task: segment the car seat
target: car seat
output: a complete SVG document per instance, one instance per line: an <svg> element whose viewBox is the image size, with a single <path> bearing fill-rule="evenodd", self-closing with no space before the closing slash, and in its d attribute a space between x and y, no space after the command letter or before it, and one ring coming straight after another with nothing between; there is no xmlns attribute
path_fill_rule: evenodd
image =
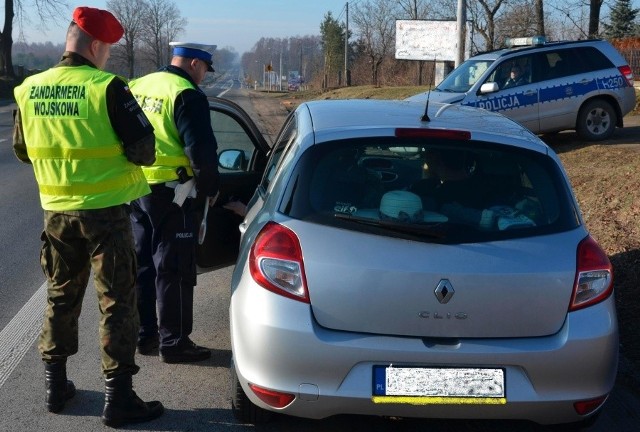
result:
<svg viewBox="0 0 640 432"><path fill-rule="evenodd" d="M319 161L311 181L310 196L311 205L317 211L323 211L347 213L351 213L361 208L378 208L383 191L380 175L376 172L358 165L358 155L356 150L350 148L332 152Z"/></svg>

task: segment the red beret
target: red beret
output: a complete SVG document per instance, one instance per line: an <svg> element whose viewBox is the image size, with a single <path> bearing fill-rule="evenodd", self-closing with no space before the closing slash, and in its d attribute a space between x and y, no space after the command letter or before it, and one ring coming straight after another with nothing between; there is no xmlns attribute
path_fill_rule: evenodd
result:
<svg viewBox="0 0 640 432"><path fill-rule="evenodd" d="M124 34L124 30L122 26L115 16L108 11L90 7L77 7L73 13L73 21L84 31L94 38L105 43L113 44L119 41Z"/></svg>

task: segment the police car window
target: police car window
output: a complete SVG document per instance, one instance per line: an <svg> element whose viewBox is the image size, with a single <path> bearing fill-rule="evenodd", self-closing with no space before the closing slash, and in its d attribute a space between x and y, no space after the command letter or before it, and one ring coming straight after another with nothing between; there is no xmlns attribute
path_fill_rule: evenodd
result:
<svg viewBox="0 0 640 432"><path fill-rule="evenodd" d="M531 82L531 56L520 56L522 57L511 58L501 63L488 78L486 82L493 82L497 83L500 89L508 88L527 84ZM515 73L512 80L512 71L516 72Z"/></svg>
<svg viewBox="0 0 640 432"><path fill-rule="evenodd" d="M547 72L547 79L553 79L560 78L585 72L587 67L578 54L574 49L562 49L564 50L551 51L546 53L547 60L549 68Z"/></svg>
<svg viewBox="0 0 640 432"><path fill-rule="evenodd" d="M578 59L579 57L584 63L584 71L587 72L613 68L615 67L613 63L599 50L593 47L580 47L576 49Z"/></svg>
<svg viewBox="0 0 640 432"><path fill-rule="evenodd" d="M452 71L435 89L436 91L455 92L466 92L477 82L493 62L493 60L468 60Z"/></svg>
<svg viewBox="0 0 640 432"><path fill-rule="evenodd" d="M233 149L242 150L250 161L255 150L255 146L253 142L244 130L242 126L236 120L225 113L211 110L210 115L211 123L218 147L218 153L227 149Z"/></svg>

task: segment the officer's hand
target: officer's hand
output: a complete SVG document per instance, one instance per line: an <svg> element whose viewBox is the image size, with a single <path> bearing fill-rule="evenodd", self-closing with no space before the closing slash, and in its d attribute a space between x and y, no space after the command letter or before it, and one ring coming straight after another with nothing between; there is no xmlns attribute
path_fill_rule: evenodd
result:
<svg viewBox="0 0 640 432"><path fill-rule="evenodd" d="M223 209L224 208L232 211L238 215L244 217L246 214L247 209L246 205L239 201L231 201L223 205Z"/></svg>

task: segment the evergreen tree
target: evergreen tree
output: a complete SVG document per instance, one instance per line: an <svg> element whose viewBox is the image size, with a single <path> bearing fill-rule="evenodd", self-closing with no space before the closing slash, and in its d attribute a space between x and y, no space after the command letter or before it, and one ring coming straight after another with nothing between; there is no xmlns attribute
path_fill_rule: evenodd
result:
<svg viewBox="0 0 640 432"><path fill-rule="evenodd" d="M331 77L337 74L341 69L342 61L344 57L344 28L333 16L329 10L326 14L323 21L320 26L321 38L325 63L325 75Z"/></svg>
<svg viewBox="0 0 640 432"><path fill-rule="evenodd" d="M626 37L635 36L637 31L637 26L635 20L640 9L631 9L631 0L617 0L611 10L609 24L604 23L604 36L610 39L617 39Z"/></svg>

